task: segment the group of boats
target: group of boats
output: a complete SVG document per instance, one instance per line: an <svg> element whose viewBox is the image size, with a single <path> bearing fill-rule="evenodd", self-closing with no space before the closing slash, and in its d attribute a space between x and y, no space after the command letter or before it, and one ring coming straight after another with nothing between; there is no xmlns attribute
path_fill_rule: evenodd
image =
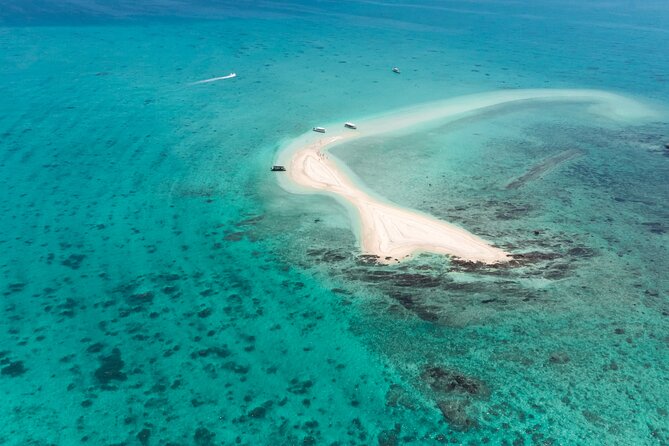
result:
<svg viewBox="0 0 669 446"><path fill-rule="evenodd" d="M357 129L357 125L353 123L349 122L344 123L344 127L351 129ZM321 133L325 133L326 132L326 128L322 127L314 127L311 129L315 132Z"/></svg>
<svg viewBox="0 0 669 446"><path fill-rule="evenodd" d="M286 171L286 167L279 165L275 165L271 167L271 171ZM344 125L346 128L355 130L357 129L357 125L351 122L346 122ZM325 133L327 128L322 127L313 127L312 130L318 133ZM398 67L392 67L392 71L397 74L400 74L400 71Z"/></svg>
<svg viewBox="0 0 669 446"><path fill-rule="evenodd" d="M279 172L280 171L286 171L286 170L285 166L279 165L274 165L271 167L271 171ZM357 125L351 122L346 122L344 125L345 128L352 129L354 130L357 129ZM326 132L326 128L322 127L314 127L311 129L315 132L320 133L324 133Z"/></svg>

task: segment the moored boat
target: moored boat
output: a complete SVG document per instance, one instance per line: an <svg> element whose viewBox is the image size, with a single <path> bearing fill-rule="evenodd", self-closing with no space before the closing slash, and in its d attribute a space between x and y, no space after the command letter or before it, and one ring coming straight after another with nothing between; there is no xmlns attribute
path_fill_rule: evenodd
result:
<svg viewBox="0 0 669 446"><path fill-rule="evenodd" d="M323 127L314 127L312 130L316 132L323 133L325 133L326 129Z"/></svg>
<svg viewBox="0 0 669 446"><path fill-rule="evenodd" d="M354 123L348 122L347 122L343 125L347 128L352 129L357 129L357 127Z"/></svg>

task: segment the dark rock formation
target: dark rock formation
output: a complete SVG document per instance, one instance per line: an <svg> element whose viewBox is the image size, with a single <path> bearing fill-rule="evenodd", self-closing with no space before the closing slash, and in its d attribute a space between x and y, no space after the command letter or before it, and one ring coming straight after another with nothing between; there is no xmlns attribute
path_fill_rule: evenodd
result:
<svg viewBox="0 0 669 446"><path fill-rule="evenodd" d="M408 274L397 274L392 276L392 281L395 286L417 288L430 288L437 287L441 284L441 280L435 277L423 274Z"/></svg>
<svg viewBox="0 0 669 446"><path fill-rule="evenodd" d="M439 319L439 315L428 307L424 305L417 299L416 299L411 295L404 293L390 292L389 295L396 300L406 309L412 312L421 319L430 322L437 322Z"/></svg>
<svg viewBox="0 0 669 446"><path fill-rule="evenodd" d="M541 261L547 261L556 259L561 257L560 254L534 251L526 253L518 254L511 255L518 264L522 264L535 263Z"/></svg>
<svg viewBox="0 0 669 446"><path fill-rule="evenodd" d="M307 252L308 255L312 257L317 258L318 261L328 263L340 262L349 258L349 254L345 252L340 251L331 249L309 249Z"/></svg>
<svg viewBox="0 0 669 446"><path fill-rule="evenodd" d="M375 255L365 254L361 255L359 255L357 259L359 264L368 265L377 265L379 260L379 256Z"/></svg>
<svg viewBox="0 0 669 446"><path fill-rule="evenodd" d="M586 247L580 246L579 247L575 247L568 250L567 254L571 256L588 258L592 257L596 255L596 252L592 249Z"/></svg>
<svg viewBox="0 0 669 446"><path fill-rule="evenodd" d="M478 427L478 422L473 418L468 415L466 409L469 404L466 400L453 400L451 401L441 401L437 403L437 405L441 412L444 418L452 429L460 431L468 431L471 429Z"/></svg>
<svg viewBox="0 0 669 446"><path fill-rule="evenodd" d="M430 366L425 369L420 377L436 392L444 394L467 394L481 397L485 397L489 396L489 390L485 384L481 381L452 370L447 369L437 366Z"/></svg>

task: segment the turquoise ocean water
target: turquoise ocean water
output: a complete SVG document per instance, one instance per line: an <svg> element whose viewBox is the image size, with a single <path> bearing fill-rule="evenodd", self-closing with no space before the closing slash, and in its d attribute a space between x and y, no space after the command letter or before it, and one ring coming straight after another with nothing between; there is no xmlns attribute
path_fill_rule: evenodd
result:
<svg viewBox="0 0 669 446"><path fill-rule="evenodd" d="M669 445L669 212L669 116L633 126L592 115L584 105L531 102L499 107L425 130L358 140L333 150L369 188L395 202L453 222L525 258L512 268L481 268L426 254L394 266L379 266L361 257L347 212L331 198L285 193L268 169L281 145L318 124L363 118L407 106L469 94L511 88L591 88L615 92L661 106L669 103L669 7L665 2L461 1L371 2L155 2L138 6L123 2L0 2L0 253L0 445L319 445L482 444L505 445ZM191 82L232 73L238 78L198 85Z"/></svg>

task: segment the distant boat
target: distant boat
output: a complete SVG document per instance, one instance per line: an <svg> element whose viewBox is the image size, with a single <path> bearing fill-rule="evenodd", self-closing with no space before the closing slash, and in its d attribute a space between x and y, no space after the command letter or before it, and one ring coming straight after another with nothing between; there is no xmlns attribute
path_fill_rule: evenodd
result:
<svg viewBox="0 0 669 446"><path fill-rule="evenodd" d="M273 165L271 169L271 171L286 171L286 168L284 166L280 165Z"/></svg>
<svg viewBox="0 0 669 446"><path fill-rule="evenodd" d="M357 129L357 127L354 123L348 122L347 122L343 125L347 128L353 129Z"/></svg>
<svg viewBox="0 0 669 446"><path fill-rule="evenodd" d="M312 129L314 132L325 133L326 131L326 129L322 127L315 127Z"/></svg>
<svg viewBox="0 0 669 446"><path fill-rule="evenodd" d="M397 67L393 67L392 70L395 73L400 74L400 69Z"/></svg>

